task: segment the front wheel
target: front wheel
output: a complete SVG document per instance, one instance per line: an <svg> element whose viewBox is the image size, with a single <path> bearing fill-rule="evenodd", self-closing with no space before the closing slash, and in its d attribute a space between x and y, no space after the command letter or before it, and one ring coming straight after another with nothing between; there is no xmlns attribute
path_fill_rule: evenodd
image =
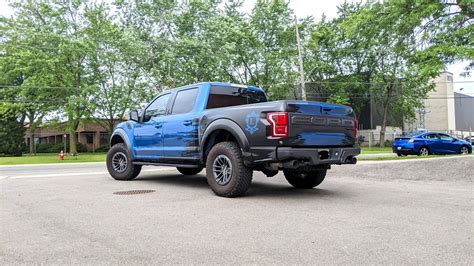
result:
<svg viewBox="0 0 474 266"><path fill-rule="evenodd" d="M462 146L460 149L460 154L465 155L467 155L469 152L469 150L467 146Z"/></svg>
<svg viewBox="0 0 474 266"><path fill-rule="evenodd" d="M132 159L128 156L128 152L125 145L122 143L118 143L111 147L107 155L106 163L108 171L113 178L117 180L131 180L138 176L141 170L142 166L140 165L132 165Z"/></svg>
<svg viewBox="0 0 474 266"><path fill-rule="evenodd" d="M322 170L306 171L294 171L284 170L284 174L286 179L293 187L301 189L310 189L315 187L322 183L325 178L328 169L320 169Z"/></svg>
<svg viewBox="0 0 474 266"><path fill-rule="evenodd" d="M216 195L224 197L234 197L242 195L246 192L250 185L252 180L252 169L245 166L240 148L235 142L220 142L212 147L206 161L206 175L208 184Z"/></svg>

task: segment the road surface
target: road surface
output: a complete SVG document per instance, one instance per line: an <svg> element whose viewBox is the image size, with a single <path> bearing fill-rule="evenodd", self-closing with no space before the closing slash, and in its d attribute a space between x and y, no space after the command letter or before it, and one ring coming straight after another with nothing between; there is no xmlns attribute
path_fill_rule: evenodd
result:
<svg viewBox="0 0 474 266"><path fill-rule="evenodd" d="M103 163L0 167L0 264L25 263L66 264L96 264L100 263L127 264L192 264L273 264L277 263L294 264L387 264L469 264L473 262L474 246L473 188L474 156L388 162L362 162L357 165L333 167L326 179L317 189L301 191L291 188L281 174L269 179L258 172L254 176L254 182L245 197L231 199L215 197L207 185L204 171L195 177L182 176L174 168L144 167L143 173L135 181L119 182L109 177ZM117 195L113 192L144 189L156 192L136 195Z"/></svg>

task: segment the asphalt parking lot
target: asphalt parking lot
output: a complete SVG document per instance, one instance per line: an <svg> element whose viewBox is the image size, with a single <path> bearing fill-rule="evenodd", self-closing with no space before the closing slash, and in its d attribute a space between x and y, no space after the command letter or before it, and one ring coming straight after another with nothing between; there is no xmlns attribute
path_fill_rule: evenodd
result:
<svg viewBox="0 0 474 266"><path fill-rule="evenodd" d="M352 166L335 166L317 189L303 191L294 189L287 184L282 174L268 178L259 173L255 174L252 186L245 197L231 199L216 197L207 186L204 173L194 177L181 176L174 168L144 168L144 172L135 181L119 182L109 177L103 164L82 164L0 167L0 264L24 263L69 264L75 263L152 264L164 263L227 264L272 264L276 263L297 264L368 264L392 263L397 264L471 264L474 260L473 194L474 156L390 162L365 162ZM117 195L113 192L139 189L156 190L152 193L136 195Z"/></svg>

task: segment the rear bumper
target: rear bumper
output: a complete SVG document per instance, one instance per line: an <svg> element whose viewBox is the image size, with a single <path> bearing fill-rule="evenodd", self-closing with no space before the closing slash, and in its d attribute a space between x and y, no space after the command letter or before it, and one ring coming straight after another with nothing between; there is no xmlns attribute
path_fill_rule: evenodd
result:
<svg viewBox="0 0 474 266"><path fill-rule="evenodd" d="M410 155L417 154L417 151L414 149L413 145L409 146L401 145L395 145L391 147L393 148L392 149L393 153L400 154Z"/></svg>
<svg viewBox="0 0 474 266"><path fill-rule="evenodd" d="M360 154L360 148L304 148L282 147L277 147L276 158L277 161L296 160L308 161L310 165L333 164L352 164L355 162L351 160L356 156Z"/></svg>
<svg viewBox="0 0 474 266"><path fill-rule="evenodd" d="M355 163L354 157L360 154L360 148L351 147L331 148L310 148L288 147L255 147L251 150L253 161L253 165L265 164L266 163L282 162L296 160L304 162L308 165L324 165L337 164L351 164Z"/></svg>

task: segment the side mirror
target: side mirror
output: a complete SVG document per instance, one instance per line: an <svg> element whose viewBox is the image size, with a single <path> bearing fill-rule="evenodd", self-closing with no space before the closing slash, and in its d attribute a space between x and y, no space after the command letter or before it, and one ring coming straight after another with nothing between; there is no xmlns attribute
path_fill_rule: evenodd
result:
<svg viewBox="0 0 474 266"><path fill-rule="evenodd" d="M136 110L132 110L131 112L130 110L129 116L129 120L130 120L134 121L139 122L139 118L138 111Z"/></svg>

